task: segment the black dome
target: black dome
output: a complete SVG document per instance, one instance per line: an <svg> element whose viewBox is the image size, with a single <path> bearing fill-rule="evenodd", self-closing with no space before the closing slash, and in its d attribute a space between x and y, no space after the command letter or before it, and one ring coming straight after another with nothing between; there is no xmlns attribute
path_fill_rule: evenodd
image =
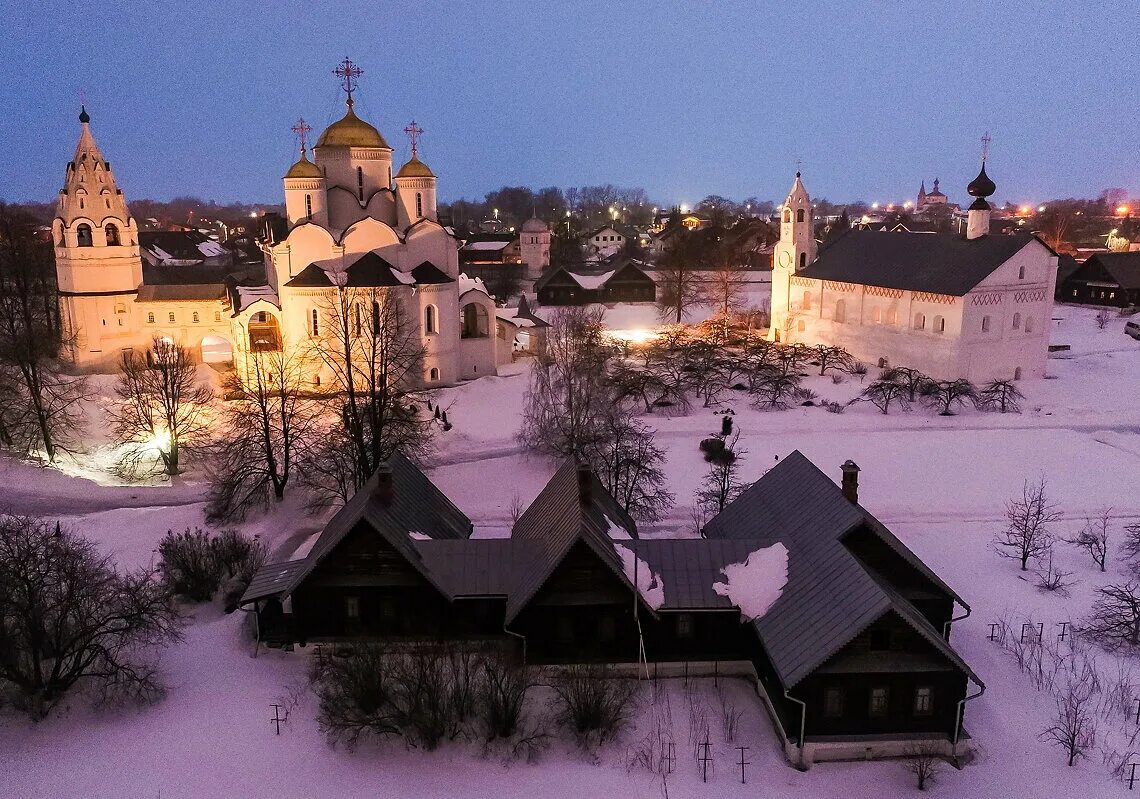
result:
<svg viewBox="0 0 1140 799"><path fill-rule="evenodd" d="M84 106L81 106L81 112L79 116L79 121L82 123L87 123L90 121L90 117L86 111Z"/></svg>
<svg viewBox="0 0 1140 799"><path fill-rule="evenodd" d="M967 187L967 191L970 196L977 197L987 197L993 195L996 191L996 186L986 173L985 164L983 161L981 169L978 175Z"/></svg>

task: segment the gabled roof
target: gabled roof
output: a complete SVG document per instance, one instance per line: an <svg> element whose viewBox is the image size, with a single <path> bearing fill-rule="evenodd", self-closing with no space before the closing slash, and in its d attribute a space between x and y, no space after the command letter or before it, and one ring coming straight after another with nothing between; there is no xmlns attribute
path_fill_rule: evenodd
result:
<svg viewBox="0 0 1140 799"><path fill-rule="evenodd" d="M373 476L330 520L306 557L295 566L279 563L263 566L255 576L254 583L264 587L254 593L252 583L240 602L245 603L270 596L285 597L292 593L358 524L363 523L375 531L446 597L452 596L446 585L427 566L413 543L411 532L433 539L466 539L473 529L470 521L409 459L395 452L387 462L392 474L392 501L387 505L377 493L379 473ZM286 572L275 580L271 574Z"/></svg>
<svg viewBox="0 0 1140 799"><path fill-rule="evenodd" d="M960 660L941 636L905 599L879 581L842 542L846 534L864 526L955 600L962 600L864 508L848 501L838 486L797 450L741 494L704 527L707 538L747 539L766 547L780 541L788 551L788 579L781 596L764 615L752 622L782 682L788 689L802 680L890 610L899 613L926 637L957 664Z"/></svg>
<svg viewBox="0 0 1140 799"><path fill-rule="evenodd" d="M634 592L634 587L623 571L622 562L616 551L610 532L612 525L622 529L632 540L637 538L636 524L613 499L591 471L583 472L581 478L588 486L585 500L580 485L579 465L569 459L556 473L512 528L512 539L529 553L526 559L517 561L508 596L505 623L510 624L526 606L575 544L582 541Z"/></svg>
<svg viewBox="0 0 1140 799"><path fill-rule="evenodd" d="M347 287L391 287L414 284L414 277L397 269L374 251L370 251L362 256L347 268ZM292 287L328 287L333 285L328 272L316 263L311 263L284 285Z"/></svg>
<svg viewBox="0 0 1140 799"><path fill-rule="evenodd" d="M138 287L136 302L156 302L171 301L194 302L214 302L223 298L226 294L226 286L221 283L193 284L169 284L149 285L144 283Z"/></svg>
<svg viewBox="0 0 1140 799"><path fill-rule="evenodd" d="M624 542L640 558L648 564L652 572L661 576L664 589L664 602L660 608L665 610L710 609L729 610L736 607L730 598L712 590L713 583L724 581L723 568L727 565L744 562L751 553L766 546L763 542L749 539L704 539L700 538L670 539L653 538Z"/></svg>
<svg viewBox="0 0 1140 799"><path fill-rule="evenodd" d="M412 270L411 274L417 285L435 285L453 282L455 281L444 272L429 261L424 261Z"/></svg>
<svg viewBox="0 0 1140 799"><path fill-rule="evenodd" d="M851 230L831 243L814 262L798 273L802 277L956 296L963 296L1018 252L1034 243L1046 246L1029 234L987 235L970 241L958 234L902 233L883 235L875 231Z"/></svg>
<svg viewBox="0 0 1140 799"><path fill-rule="evenodd" d="M1087 259L1086 264L1101 266L1118 284L1123 289L1140 289L1140 251L1124 252L1097 253Z"/></svg>

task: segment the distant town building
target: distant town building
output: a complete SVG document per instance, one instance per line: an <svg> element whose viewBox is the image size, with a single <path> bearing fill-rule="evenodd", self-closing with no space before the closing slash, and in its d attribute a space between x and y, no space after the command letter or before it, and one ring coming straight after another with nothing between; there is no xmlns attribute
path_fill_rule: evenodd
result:
<svg viewBox="0 0 1140 799"><path fill-rule="evenodd" d="M936 206L948 206L948 199L946 195L939 190L939 178L934 178L933 187L931 192L926 192L924 180L921 184L914 210L920 214Z"/></svg>
<svg viewBox="0 0 1140 799"><path fill-rule="evenodd" d="M656 300L656 285L647 272L648 265L625 257L615 257L608 262L595 266L582 266L571 269L562 267L549 271L534 285L539 303L545 306L568 305L581 305L593 303L652 302Z"/></svg>
<svg viewBox="0 0 1140 799"><path fill-rule="evenodd" d="M1094 254L1082 263L1077 264L1062 277L1057 294L1058 299L1066 302L1104 306L1129 307L1140 306L1140 251L1135 252L1103 253Z"/></svg>

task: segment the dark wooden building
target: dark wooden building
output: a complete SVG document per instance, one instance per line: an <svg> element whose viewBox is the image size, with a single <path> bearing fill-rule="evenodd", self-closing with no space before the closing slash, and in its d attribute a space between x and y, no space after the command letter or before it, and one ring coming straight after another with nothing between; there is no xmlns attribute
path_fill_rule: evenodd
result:
<svg viewBox="0 0 1140 799"><path fill-rule="evenodd" d="M1103 306L1128 307L1140 306L1140 251L1116 253L1098 253L1090 257L1066 275L1059 275L1057 297L1061 301L1065 302Z"/></svg>
<svg viewBox="0 0 1140 799"><path fill-rule="evenodd" d="M652 302L656 300L656 285L639 263L627 258L618 257L600 267L556 268L549 271L534 284L538 300L542 305L581 305L593 303Z"/></svg>
<svg viewBox="0 0 1140 799"><path fill-rule="evenodd" d="M262 567L241 601L256 607L260 640L275 646L349 640L494 640L534 665L601 662L636 664L650 673L655 664L710 662L750 665L790 761L805 767L815 760L899 754L917 739L935 741L947 755L961 754L969 743L961 725L970 685L983 686L948 643L955 607L966 604L879 522L857 504L852 470L844 492L797 451L765 475L705 526L706 538L640 540L635 525L589 469L567 462L516 522L508 539L470 539L471 522L410 462L397 455L331 520L305 558ZM768 563L764 584L733 576Z"/></svg>

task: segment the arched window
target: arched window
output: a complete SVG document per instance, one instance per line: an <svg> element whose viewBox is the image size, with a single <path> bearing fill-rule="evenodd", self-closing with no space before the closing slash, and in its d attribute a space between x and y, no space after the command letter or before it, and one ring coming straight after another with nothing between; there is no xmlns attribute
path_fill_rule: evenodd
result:
<svg viewBox="0 0 1140 799"><path fill-rule="evenodd" d="M806 253L800 253L799 258L799 269L801 270L806 267Z"/></svg>
<svg viewBox="0 0 1140 799"><path fill-rule="evenodd" d="M432 367L429 372L429 380L434 383L440 379L440 372L438 368Z"/></svg>
<svg viewBox="0 0 1140 799"><path fill-rule="evenodd" d="M357 167L358 198L362 203L364 199L364 184L362 167Z"/></svg>
<svg viewBox="0 0 1140 799"><path fill-rule="evenodd" d="M377 335L382 328L381 315L381 306L379 301L373 301L372 306L372 327L373 335Z"/></svg>
<svg viewBox="0 0 1140 799"><path fill-rule="evenodd" d="M92 231L91 227L86 224L79 224L76 229L77 237L77 243L79 247L89 247L93 246Z"/></svg>
<svg viewBox="0 0 1140 799"><path fill-rule="evenodd" d="M800 319L797 323L797 332L805 332L806 326L804 320Z"/></svg>
<svg viewBox="0 0 1140 799"><path fill-rule="evenodd" d="M882 311L881 307L876 306L872 312L872 321L876 324L880 324L883 322L883 318Z"/></svg>
<svg viewBox="0 0 1140 799"><path fill-rule="evenodd" d="M1027 316L1025 320L1025 333L1032 333L1034 329L1034 320L1032 316Z"/></svg>
<svg viewBox="0 0 1140 799"><path fill-rule="evenodd" d="M312 217L312 198L310 194L305 194L305 213L306 217Z"/></svg>
<svg viewBox="0 0 1140 799"><path fill-rule="evenodd" d="M833 319L837 323L844 323L846 315L845 302L844 298L836 301Z"/></svg>
<svg viewBox="0 0 1140 799"><path fill-rule="evenodd" d="M783 214L783 222L787 223L791 222L791 213L790 209L785 208Z"/></svg>
<svg viewBox="0 0 1140 799"><path fill-rule="evenodd" d="M1016 312L1013 316L1012 325L1012 330L1019 330L1021 326L1021 314Z"/></svg>
<svg viewBox="0 0 1140 799"><path fill-rule="evenodd" d="M320 328L319 313L318 309L314 308L310 310L309 319L309 333L310 337L318 337L320 334Z"/></svg>
<svg viewBox="0 0 1140 799"><path fill-rule="evenodd" d="M116 225L108 223L105 227L105 233L107 246L120 246L120 240L119 231Z"/></svg>
<svg viewBox="0 0 1140 799"><path fill-rule="evenodd" d="M319 373L314 374L312 382L313 382L313 386L319 388L321 385L321 378Z"/></svg>
<svg viewBox="0 0 1140 799"><path fill-rule="evenodd" d="M888 358L884 357L879 357L877 364L878 368L884 369L889 367L889 362Z"/></svg>
<svg viewBox="0 0 1140 799"><path fill-rule="evenodd" d="M198 312L193 312L192 317L192 322L195 323L199 323L200 319L199 314Z"/></svg>
<svg viewBox="0 0 1140 799"><path fill-rule="evenodd" d="M155 316L153 312L149 312L147 316L147 320L149 324L154 324L155 322Z"/></svg>
<svg viewBox="0 0 1140 799"><path fill-rule="evenodd" d="M984 332L988 332L991 328L991 318L988 314L982 317L981 330Z"/></svg>
<svg viewBox="0 0 1140 799"><path fill-rule="evenodd" d="M422 193L417 192L415 196L416 206L416 215L417 219L423 217L422 198Z"/></svg>
<svg viewBox="0 0 1140 799"><path fill-rule="evenodd" d="M811 310L812 304L812 295L810 291L804 291L803 294L801 306L801 309L805 311Z"/></svg>
<svg viewBox="0 0 1140 799"><path fill-rule="evenodd" d="M437 311L435 305L426 305L424 312L424 335L435 334L438 332L437 325Z"/></svg>
<svg viewBox="0 0 1140 799"><path fill-rule="evenodd" d="M461 310L461 338L483 338L489 336L489 319L487 311L481 304L473 302L464 306Z"/></svg>
<svg viewBox="0 0 1140 799"><path fill-rule="evenodd" d="M945 318L941 316L935 316L933 322L933 328L935 333L941 334L945 332L946 325Z"/></svg>
<svg viewBox="0 0 1140 799"><path fill-rule="evenodd" d="M168 312L168 322L173 324L174 322L175 324L175 314L174 312L170 312L169 314Z"/></svg>
<svg viewBox="0 0 1140 799"><path fill-rule="evenodd" d="M1020 381L1022 378L1022 367L1015 367L1014 375L1013 379L1016 381Z"/></svg>
<svg viewBox="0 0 1140 799"><path fill-rule="evenodd" d="M892 307L888 310L887 317L887 323L891 325L898 325L898 314L897 309Z"/></svg>
<svg viewBox="0 0 1140 799"><path fill-rule="evenodd" d="M803 208L797 209L796 214L796 219L797 223L801 223L805 221L805 212Z"/></svg>
<svg viewBox="0 0 1140 799"><path fill-rule="evenodd" d="M924 330L926 325L926 319L925 314L921 313L916 313L914 320L914 329L920 330Z"/></svg>
<svg viewBox="0 0 1140 799"><path fill-rule="evenodd" d="M1018 280L1022 280L1025 279L1026 272L1026 268L1023 266L1019 268Z"/></svg>
<svg viewBox="0 0 1140 799"><path fill-rule="evenodd" d="M214 316L214 321L216 322L220 322L221 320L221 312L219 311L215 311Z"/></svg>
<svg viewBox="0 0 1140 799"><path fill-rule="evenodd" d="M266 311L261 311L252 315L248 324L249 347L251 352L267 352L280 351L281 347L279 327L276 317Z"/></svg>

